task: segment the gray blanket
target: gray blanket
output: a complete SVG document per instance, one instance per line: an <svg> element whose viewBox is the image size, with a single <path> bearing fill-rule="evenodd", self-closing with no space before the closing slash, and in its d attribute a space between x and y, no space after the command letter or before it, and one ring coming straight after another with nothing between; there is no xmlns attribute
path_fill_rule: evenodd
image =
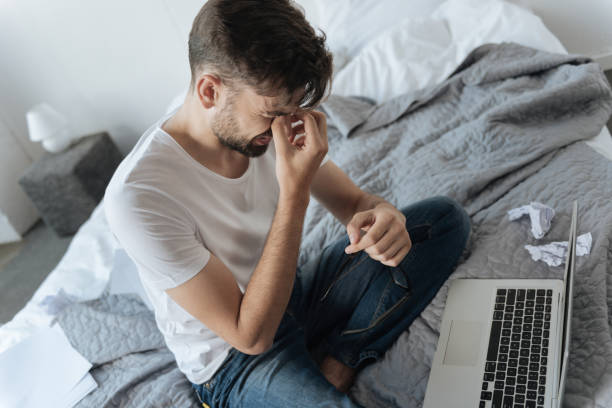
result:
<svg viewBox="0 0 612 408"><path fill-rule="evenodd" d="M573 336L565 405L569 407L612 407L612 342L609 317L612 293L606 285L612 281L612 163L581 142L599 133L612 111L611 90L599 66L581 57L545 53L511 44L483 46L474 51L449 79L437 87L401 96L378 107L358 98L330 97L323 107L329 118L329 156L364 190L381 196L398 207L438 194L449 195L463 204L472 218L472 232L468 248L451 279L463 277L559 277L564 269L532 261L523 245L536 243L529 233L529 221L509 222L506 210L537 200L558 210L545 242L565 240L569 226L570 201L579 199L580 233L591 232L594 240L591 255L577 258L576 295L574 305ZM195 397L157 334L151 317L133 296L113 296L71 306L58 315L59 321L74 346L96 365L91 372L101 385L77 406L182 407L197 406ZM366 407L421 407L448 287L448 281L424 312L396 342L382 360L365 368L358 376L350 395ZM313 199L306 215L299 265L318 255L322 248L344 235L346 229Z"/></svg>

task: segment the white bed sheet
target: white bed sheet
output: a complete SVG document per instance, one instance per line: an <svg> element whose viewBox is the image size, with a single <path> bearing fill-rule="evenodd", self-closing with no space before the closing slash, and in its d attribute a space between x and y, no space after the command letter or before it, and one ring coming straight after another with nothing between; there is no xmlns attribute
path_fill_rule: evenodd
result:
<svg viewBox="0 0 612 408"><path fill-rule="evenodd" d="M73 238L66 252L58 264L41 284L26 305L15 315L13 319L0 327L0 352L32 334L37 328L47 326L51 323L53 316L47 312L47 308L39 304L48 296L55 296L61 289L76 300L85 300L94 299L100 296L107 286L115 257L115 252L120 246L108 228L104 214L102 201L97 206L90 217L79 229Z"/></svg>
<svg viewBox="0 0 612 408"><path fill-rule="evenodd" d="M48 296L55 296L61 289L70 296L72 300L87 300L99 297L108 287L112 269L116 260L124 265L125 257L121 257L117 251L123 251L110 231L104 215L102 201L96 208L90 217L78 230L62 259L42 283L28 302L16 315L11 321L0 327L0 352L32 334L37 328L49 325L53 318L47 311L46 307L39 305L43 301L48 302ZM599 135L586 143L594 149L612 161L612 139L608 130L605 126ZM65 297L54 298L61 303Z"/></svg>
<svg viewBox="0 0 612 408"><path fill-rule="evenodd" d="M585 143L602 155L612 161L612 138L608 128L604 126L602 130L597 136L590 140Z"/></svg>

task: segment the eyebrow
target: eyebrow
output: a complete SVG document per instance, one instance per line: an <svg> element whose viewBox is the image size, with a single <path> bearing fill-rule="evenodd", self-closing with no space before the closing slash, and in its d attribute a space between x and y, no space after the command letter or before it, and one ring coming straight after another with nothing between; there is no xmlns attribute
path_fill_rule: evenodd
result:
<svg viewBox="0 0 612 408"><path fill-rule="evenodd" d="M293 112L275 111L266 111L265 114L269 116L283 116L291 114Z"/></svg>

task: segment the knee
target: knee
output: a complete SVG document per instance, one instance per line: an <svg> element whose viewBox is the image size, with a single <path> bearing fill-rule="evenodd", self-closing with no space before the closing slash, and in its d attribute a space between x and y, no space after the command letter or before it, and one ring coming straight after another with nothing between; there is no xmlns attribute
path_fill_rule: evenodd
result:
<svg viewBox="0 0 612 408"><path fill-rule="evenodd" d="M470 217L460 203L450 197L441 195L439 196L433 196L405 207L401 211L406 216L407 228L412 228L416 224L425 223L432 227L436 225L431 232L429 231L425 235L430 238L432 234L437 235L450 233L455 236L457 244L465 246L467 243L471 228L471 224ZM421 226L417 224L417 228Z"/></svg>
<svg viewBox="0 0 612 408"><path fill-rule="evenodd" d="M461 204L452 198L445 196L436 196L431 198L433 203L441 214L441 218L449 225L449 229L453 230L457 237L462 242L464 247L467 242L471 229L471 221L469 216Z"/></svg>
<svg viewBox="0 0 612 408"><path fill-rule="evenodd" d="M471 224L470 217L460 203L450 197L441 195L428 198L421 201L416 204L424 211L424 218L429 220L431 224L439 224L438 233L445 233L450 230L461 241L465 244L469 236L471 228ZM410 206L403 209L402 211L407 217L407 222L409 222L408 218L408 214L413 207Z"/></svg>

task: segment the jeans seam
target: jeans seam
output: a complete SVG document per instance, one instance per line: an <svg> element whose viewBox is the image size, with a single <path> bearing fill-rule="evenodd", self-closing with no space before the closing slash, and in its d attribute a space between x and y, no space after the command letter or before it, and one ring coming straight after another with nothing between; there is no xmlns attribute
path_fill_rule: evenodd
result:
<svg viewBox="0 0 612 408"><path fill-rule="evenodd" d="M201 396L200 397L200 393L199 393L197 388L194 388L195 393L201 405L202 404L204 403Z"/></svg>
<svg viewBox="0 0 612 408"><path fill-rule="evenodd" d="M217 378L221 373L222 369L225 368L234 357L236 353L232 353L231 348L228 352L228 354L222 363L211 377L211 378L201 384L204 389L204 387L209 391L213 391L217 382Z"/></svg>
<svg viewBox="0 0 612 408"><path fill-rule="evenodd" d="M345 276L357 266L367 258L364 256L356 263L346 270L344 272L343 270L349 262L355 258L359 253L358 253L351 254L346 258L342 264L339 269L339 273L329 285L321 297L319 301L323 301L328 295L333 287L341 278Z"/></svg>
<svg viewBox="0 0 612 408"><path fill-rule="evenodd" d="M410 291L410 285L405 285L397 281L394 274L391 272L390 272L394 283L398 286ZM402 269L398 267L394 267L394 269L399 269L401 273L405 273ZM406 280L409 282L408 278L406 276Z"/></svg>
<svg viewBox="0 0 612 408"><path fill-rule="evenodd" d="M368 327L359 329L346 330L340 333L341 335L345 335L361 333L370 330L375 327L383 321L395 310L409 299L411 294L409 291L390 308L372 322Z"/></svg>
<svg viewBox="0 0 612 408"><path fill-rule="evenodd" d="M401 287L406 290L406 294L401 298L390 308L377 318L366 328L346 330L340 333L341 335L345 335L361 333L370 330L375 327L383 321L390 315L390 313L410 298L412 294L412 290L411 287L406 287L403 285L397 285ZM405 274L406 272L398 265L396 269ZM415 257L411 250L407 256L408 257ZM395 283L397 283L392 273L391 272L392 281ZM374 315L375 315L378 310L380 306L380 301L379 304ZM411 285L410 279L407 279L409 285ZM392 272L390 270L387 271Z"/></svg>
<svg viewBox="0 0 612 408"><path fill-rule="evenodd" d="M381 315L384 315L384 311L382 314L379 314L380 309L384 307L383 306L386 301L386 299L390 294L389 292L391 291L390 286L394 284L388 281L382 293L382 294L377 303L377 306L372 316L377 316L372 318L375 323ZM371 322L368 326L369 327L374 325L375 324Z"/></svg>

